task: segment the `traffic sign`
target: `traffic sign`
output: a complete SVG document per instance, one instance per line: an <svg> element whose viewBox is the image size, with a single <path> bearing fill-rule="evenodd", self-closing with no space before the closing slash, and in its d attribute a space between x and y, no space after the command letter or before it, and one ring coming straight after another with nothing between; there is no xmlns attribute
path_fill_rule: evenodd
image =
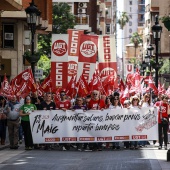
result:
<svg viewBox="0 0 170 170"><path fill-rule="evenodd" d="M43 69L35 69L34 77L37 78L41 78L39 79L43 78Z"/></svg>

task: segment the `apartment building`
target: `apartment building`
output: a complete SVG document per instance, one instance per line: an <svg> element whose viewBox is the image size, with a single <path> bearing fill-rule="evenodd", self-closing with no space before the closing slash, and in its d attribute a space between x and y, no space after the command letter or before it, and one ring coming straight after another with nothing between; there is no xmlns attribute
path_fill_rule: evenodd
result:
<svg viewBox="0 0 170 170"><path fill-rule="evenodd" d="M149 42L154 46L154 40L152 34L152 27L155 23L155 16L158 15L159 17L159 18L170 14L170 0L166 0L162 1L158 0L145 0L145 10L146 8L145 16L145 20L144 37L145 37L144 42L144 48L146 49ZM170 34L169 32L161 21L162 20L159 20L159 24L162 26L162 30L161 39L159 43L159 57L161 57L164 59L169 59L169 66L170 64ZM160 75L160 77L166 81L164 82L170 83L170 69L168 73Z"/></svg>
<svg viewBox="0 0 170 170"><path fill-rule="evenodd" d="M1 62L1 69L0 71L1 81L5 72L7 76L10 79L14 78L17 75L25 69L23 58L23 54L25 50L26 49L31 48L30 30L28 30L27 24L27 20L25 10L29 5L29 3L33 0L1 0L0 11L1 9L0 22L0 55L2 59ZM36 33L37 34L42 34L46 32L47 31L51 31L52 25L52 0L34 0L35 6L36 4L38 8L41 12L41 16L39 24L39 28ZM36 43L35 46L36 48Z"/></svg>

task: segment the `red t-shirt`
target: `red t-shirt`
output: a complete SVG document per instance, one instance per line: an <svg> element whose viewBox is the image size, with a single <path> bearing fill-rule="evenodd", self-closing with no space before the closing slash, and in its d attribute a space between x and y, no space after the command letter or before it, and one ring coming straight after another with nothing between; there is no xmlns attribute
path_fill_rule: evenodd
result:
<svg viewBox="0 0 170 170"><path fill-rule="evenodd" d="M56 101L56 109L62 109L63 108L70 109L71 105L71 102L67 100L65 101Z"/></svg>
<svg viewBox="0 0 170 170"><path fill-rule="evenodd" d="M92 98L88 104L88 109L90 109L99 110L103 108L104 109L105 108L105 104L104 100L100 99L96 101L94 100Z"/></svg>
<svg viewBox="0 0 170 170"><path fill-rule="evenodd" d="M161 123L161 118L160 114L161 114L160 110L161 108L162 114L162 118L168 118L168 104L166 103L161 102L163 101L160 101L156 102L154 106L158 107L158 123Z"/></svg>

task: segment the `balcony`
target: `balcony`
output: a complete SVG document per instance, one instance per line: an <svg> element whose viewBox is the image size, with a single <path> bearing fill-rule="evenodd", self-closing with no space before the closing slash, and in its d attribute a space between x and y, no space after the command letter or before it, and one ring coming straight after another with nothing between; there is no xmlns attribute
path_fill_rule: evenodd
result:
<svg viewBox="0 0 170 170"><path fill-rule="evenodd" d="M76 29L81 29L88 30L90 28L89 25L89 15L75 15L76 19L76 25L73 27Z"/></svg>
<svg viewBox="0 0 170 170"><path fill-rule="evenodd" d="M145 0L139 0L138 4L141 5L145 5Z"/></svg>

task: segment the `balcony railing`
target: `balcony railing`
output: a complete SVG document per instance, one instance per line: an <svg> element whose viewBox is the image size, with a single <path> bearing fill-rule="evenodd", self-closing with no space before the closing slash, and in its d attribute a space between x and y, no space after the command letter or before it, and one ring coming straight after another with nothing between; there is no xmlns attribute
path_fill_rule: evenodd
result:
<svg viewBox="0 0 170 170"><path fill-rule="evenodd" d="M83 16L79 15L75 15L76 19L76 25L89 25L89 15L81 15Z"/></svg>

